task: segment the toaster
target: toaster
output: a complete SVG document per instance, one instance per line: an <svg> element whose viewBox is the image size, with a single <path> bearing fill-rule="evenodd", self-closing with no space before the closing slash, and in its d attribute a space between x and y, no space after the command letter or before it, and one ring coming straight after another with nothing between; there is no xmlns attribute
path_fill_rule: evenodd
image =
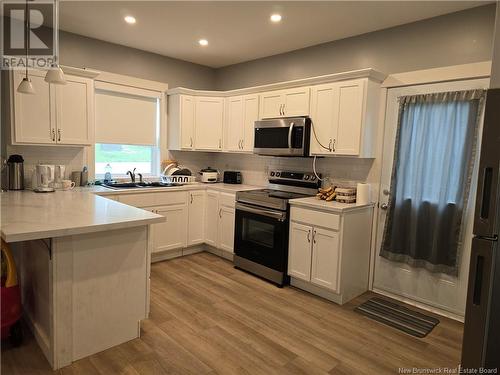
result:
<svg viewBox="0 0 500 375"><path fill-rule="evenodd" d="M233 184L240 184L242 183L242 179L241 172L237 171L224 171L223 177L223 181L224 183Z"/></svg>

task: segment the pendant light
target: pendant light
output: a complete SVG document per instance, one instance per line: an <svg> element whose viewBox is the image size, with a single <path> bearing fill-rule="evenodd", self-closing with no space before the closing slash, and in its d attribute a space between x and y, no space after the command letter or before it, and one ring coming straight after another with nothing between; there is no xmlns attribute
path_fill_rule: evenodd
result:
<svg viewBox="0 0 500 375"><path fill-rule="evenodd" d="M55 60L51 67L47 72L45 78L45 82L56 84L66 84L64 73L57 62L59 56L55 55ZM59 38L59 10L58 5L56 0L54 2L55 10L54 27L55 35L54 52L58 48Z"/></svg>
<svg viewBox="0 0 500 375"><path fill-rule="evenodd" d="M28 0L26 0L25 9L25 47L26 51L25 72L25 76L17 88L17 92L25 94L29 94L32 95L36 93L33 86L31 80L28 75L28 64L29 42L29 36L28 31L29 33L28 16Z"/></svg>

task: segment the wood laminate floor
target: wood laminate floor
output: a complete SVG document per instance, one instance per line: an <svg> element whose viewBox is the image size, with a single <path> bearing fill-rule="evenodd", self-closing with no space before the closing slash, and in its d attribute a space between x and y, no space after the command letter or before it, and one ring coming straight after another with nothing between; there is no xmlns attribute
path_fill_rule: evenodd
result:
<svg viewBox="0 0 500 375"><path fill-rule="evenodd" d="M151 317L142 324L142 337L79 361L56 372L52 372L31 334L20 348L10 348L7 344L2 347L1 373L7 375L27 374L31 375L50 374L70 375L83 374L109 375L114 374L297 374L369 374L399 374L398 367L456 367L460 357L463 324L440 317L441 322L425 339L418 339L376 322L352 311L355 306L374 294L368 293L342 307L291 287L280 289L264 281L233 268L232 263L207 253L201 253L152 265L151 290Z"/></svg>

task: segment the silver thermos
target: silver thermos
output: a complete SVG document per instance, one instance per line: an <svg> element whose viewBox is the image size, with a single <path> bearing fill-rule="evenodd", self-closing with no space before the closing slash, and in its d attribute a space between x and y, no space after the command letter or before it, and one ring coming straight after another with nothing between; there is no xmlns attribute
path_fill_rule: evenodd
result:
<svg viewBox="0 0 500 375"><path fill-rule="evenodd" d="M24 158L20 155L10 155L7 161L8 173L8 190L24 190Z"/></svg>

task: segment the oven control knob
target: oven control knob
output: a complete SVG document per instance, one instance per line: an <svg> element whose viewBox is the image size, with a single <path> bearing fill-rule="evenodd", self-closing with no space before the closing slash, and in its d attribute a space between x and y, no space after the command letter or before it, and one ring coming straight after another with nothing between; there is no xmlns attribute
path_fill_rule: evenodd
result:
<svg viewBox="0 0 500 375"><path fill-rule="evenodd" d="M275 173L276 177L280 177L280 172L277 172Z"/></svg>
<svg viewBox="0 0 500 375"><path fill-rule="evenodd" d="M306 181L309 180L310 176L309 175L305 175L304 178Z"/></svg>
<svg viewBox="0 0 500 375"><path fill-rule="evenodd" d="M275 174L275 173L273 170L270 174L273 178Z"/></svg>
<svg viewBox="0 0 500 375"><path fill-rule="evenodd" d="M311 179L313 181L317 180L316 179L316 176L312 176Z"/></svg>

